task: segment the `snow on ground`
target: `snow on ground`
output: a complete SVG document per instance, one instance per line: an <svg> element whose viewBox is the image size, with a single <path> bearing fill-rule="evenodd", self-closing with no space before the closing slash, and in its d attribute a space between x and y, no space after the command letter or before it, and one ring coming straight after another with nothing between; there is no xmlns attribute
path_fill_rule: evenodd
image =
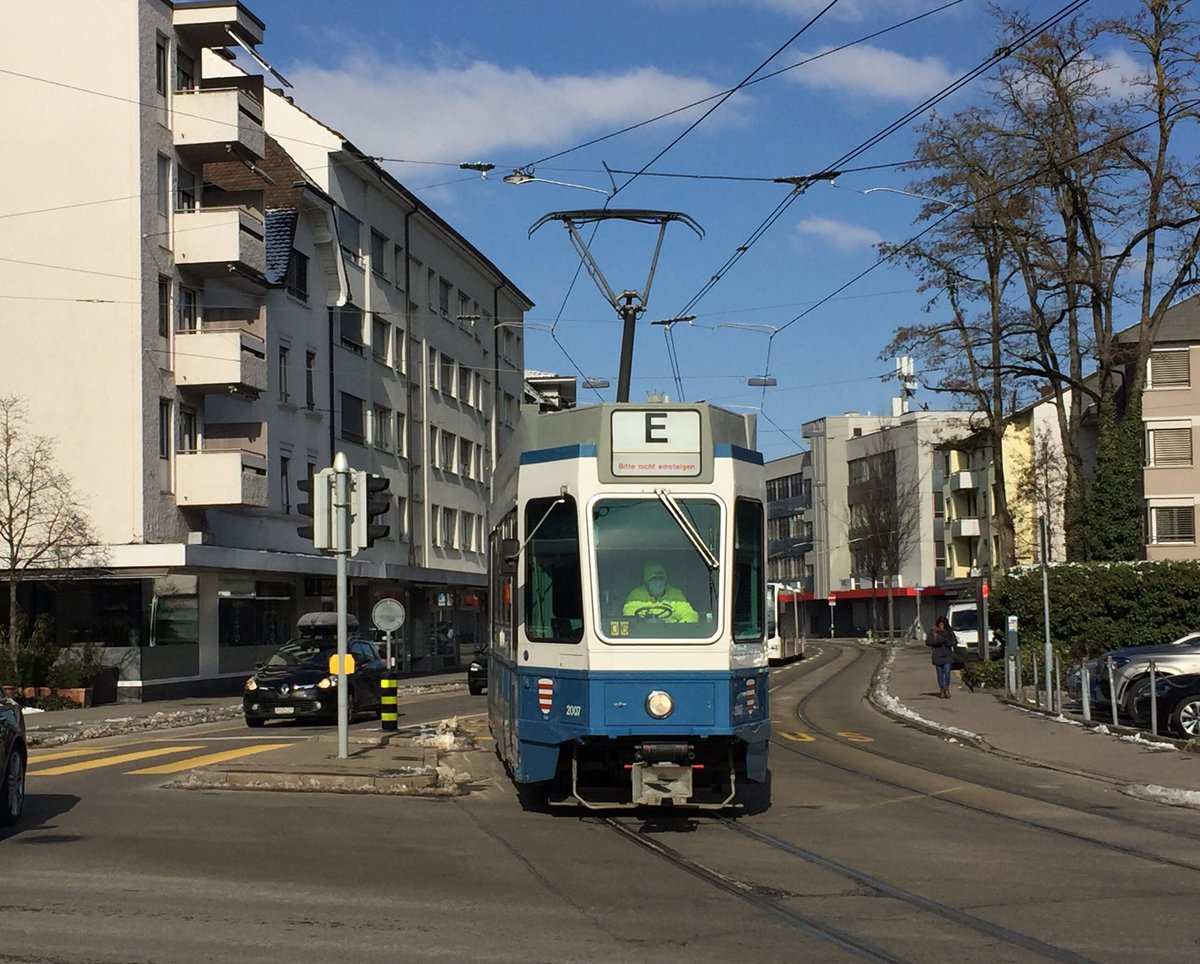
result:
<svg viewBox="0 0 1200 964"><path fill-rule="evenodd" d="M945 724L929 721L903 704L888 692L891 673L891 666L895 658L896 652L895 648L890 648L880 669L875 678L872 696L873 702L893 715L916 721L945 733L976 740L981 739L978 734Z"/></svg>
<svg viewBox="0 0 1200 964"><path fill-rule="evenodd" d="M1121 793L1140 799L1163 803L1170 805L1195 809L1200 809L1200 792L1196 791L1164 787L1156 785L1127 785L1119 788Z"/></svg>

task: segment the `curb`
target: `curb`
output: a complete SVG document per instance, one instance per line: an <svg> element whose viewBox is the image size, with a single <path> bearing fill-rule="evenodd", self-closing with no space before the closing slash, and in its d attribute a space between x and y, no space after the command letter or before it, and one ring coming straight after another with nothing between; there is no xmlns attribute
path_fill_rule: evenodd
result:
<svg viewBox="0 0 1200 964"><path fill-rule="evenodd" d="M228 770L192 771L183 779L164 784L165 788L178 789L261 790L291 792L316 792L356 794L415 795L427 796L444 795L458 795L458 788L439 788L439 772L424 770L390 775L368 775L305 773L286 774L268 771L251 771L237 772Z"/></svg>

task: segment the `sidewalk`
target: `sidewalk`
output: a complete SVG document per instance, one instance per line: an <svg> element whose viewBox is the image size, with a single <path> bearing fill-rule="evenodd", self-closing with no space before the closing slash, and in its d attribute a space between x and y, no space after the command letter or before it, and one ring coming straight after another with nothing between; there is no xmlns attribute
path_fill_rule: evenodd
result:
<svg viewBox="0 0 1200 964"><path fill-rule="evenodd" d="M935 673L926 647L920 643L908 643L894 648L883 657L869 696L873 704L887 715L942 736L956 738L979 748L1053 769L1096 776L1117 784L1132 794L1200 807L1200 753L1188 752L1184 743L1097 721L1086 725L1082 716L1068 712L1054 715L1016 704L994 691L968 692L956 672L949 700L938 699Z"/></svg>

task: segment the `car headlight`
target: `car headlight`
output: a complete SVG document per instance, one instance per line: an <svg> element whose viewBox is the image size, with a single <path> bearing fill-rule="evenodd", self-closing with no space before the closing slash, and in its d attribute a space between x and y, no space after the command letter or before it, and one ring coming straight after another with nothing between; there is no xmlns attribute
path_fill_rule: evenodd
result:
<svg viewBox="0 0 1200 964"><path fill-rule="evenodd" d="M476 662L472 662L469 666L469 671L473 672L477 672L482 671L483 668L482 665Z"/></svg>
<svg viewBox="0 0 1200 964"><path fill-rule="evenodd" d="M252 677L247 680L245 687L245 691L253 691L257 690L258 686L257 680L253 677Z"/></svg>
<svg viewBox="0 0 1200 964"><path fill-rule="evenodd" d="M657 719L665 719L673 710L673 701L670 695L663 691L655 690L648 695L645 702L646 711L653 717Z"/></svg>
<svg viewBox="0 0 1200 964"><path fill-rule="evenodd" d="M328 689L337 686L338 680L337 676L331 676L321 679L317 684L318 689Z"/></svg>

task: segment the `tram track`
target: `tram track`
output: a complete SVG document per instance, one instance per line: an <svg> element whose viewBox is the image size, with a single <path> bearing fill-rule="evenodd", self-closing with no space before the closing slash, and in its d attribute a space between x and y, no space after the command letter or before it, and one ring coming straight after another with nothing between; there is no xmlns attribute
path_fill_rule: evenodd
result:
<svg viewBox="0 0 1200 964"><path fill-rule="evenodd" d="M772 739L773 748L878 785L920 796L933 801L1028 829L1037 830L1077 842L1159 865L1167 865L1200 874L1200 864L1098 838L1089 834L1069 830L1044 822L981 806L926 790L911 783L873 774L804 750L798 746ZM1011 797L1118 824L1121 829L1133 828L1178 837L1181 833L1175 829L1166 831L1160 826L1136 819L1073 806L1050 798L972 776L966 777L924 764L901 760L867 744L845 740L834 731L821 725L805 712L807 704L819 692L819 688L807 694L796 704L795 716L812 732L835 742L839 747L853 750L908 769L961 784L965 782L976 788L1004 794ZM857 664L867 653L863 651L852 654L852 659L836 669L821 685L825 685ZM1071 773L1076 777L1115 787L1121 783L1098 775ZM1190 833L1182 833L1187 840L1200 841L1200 837ZM1021 763L1005 756L1006 760Z"/></svg>
<svg viewBox="0 0 1200 964"><path fill-rule="evenodd" d="M820 918L786 905L798 895L750 881L739 875L729 874L684 854L659 840L634 818L606 817L598 820L624 838L671 865L792 927L818 938L863 960L881 962L903 962L909 959ZM926 897L865 872L729 818L717 818L709 824L739 835L771 850L840 876L879 897L895 900L921 913L934 916L949 924L976 932L991 940L1028 951L1044 959L1073 964L1094 964L1090 958Z"/></svg>

